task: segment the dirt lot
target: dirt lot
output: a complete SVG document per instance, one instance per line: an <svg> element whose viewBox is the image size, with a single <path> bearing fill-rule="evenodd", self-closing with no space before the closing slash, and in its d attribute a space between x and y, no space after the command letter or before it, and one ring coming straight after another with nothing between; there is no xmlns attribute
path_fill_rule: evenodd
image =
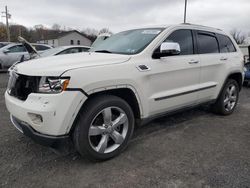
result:
<svg viewBox="0 0 250 188"><path fill-rule="evenodd" d="M7 82L7 74L0 74L0 187L167 187L174 188L191 187L189 188L202 187L206 188L213 187L223 187L227 188L231 187L244 188L250 187L250 88L244 88L242 92L238 108L233 115L226 117L218 116L211 113L204 107L181 113L169 117L165 117L157 120L136 130L134 137L126 151L116 158L106 162L100 163L92 163L80 157L77 153L63 154L56 154L50 149L37 144L17 131L11 124L9 120L9 114L6 109L3 97Z"/></svg>

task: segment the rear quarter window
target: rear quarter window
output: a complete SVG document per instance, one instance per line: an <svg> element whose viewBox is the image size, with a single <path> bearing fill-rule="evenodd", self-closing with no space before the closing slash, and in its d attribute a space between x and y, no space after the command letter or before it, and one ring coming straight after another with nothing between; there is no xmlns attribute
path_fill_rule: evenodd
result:
<svg viewBox="0 0 250 188"><path fill-rule="evenodd" d="M236 52L236 49L234 45L229 37L221 34L217 34L218 42L219 40L220 51L221 53L225 53Z"/></svg>

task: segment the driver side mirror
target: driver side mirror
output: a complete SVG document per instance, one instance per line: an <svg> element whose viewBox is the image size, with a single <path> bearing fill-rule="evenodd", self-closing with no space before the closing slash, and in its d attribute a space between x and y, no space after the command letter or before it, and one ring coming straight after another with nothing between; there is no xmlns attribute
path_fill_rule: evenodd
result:
<svg viewBox="0 0 250 188"><path fill-rule="evenodd" d="M160 58L162 57L175 55L179 55L181 51L180 49L180 45L178 43L172 42L163 42L159 48L154 52L153 57L154 58Z"/></svg>
<svg viewBox="0 0 250 188"><path fill-rule="evenodd" d="M4 51L3 49L3 53L7 54L8 53L11 51L9 49L5 49Z"/></svg>

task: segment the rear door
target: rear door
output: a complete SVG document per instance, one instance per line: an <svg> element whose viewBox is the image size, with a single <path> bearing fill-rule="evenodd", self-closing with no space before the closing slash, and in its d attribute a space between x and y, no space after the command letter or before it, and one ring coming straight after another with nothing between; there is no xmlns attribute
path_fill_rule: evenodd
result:
<svg viewBox="0 0 250 188"><path fill-rule="evenodd" d="M208 101L217 97L217 94L221 87L222 80L226 78L223 77L225 77L224 72L226 68L228 59L228 55L220 53L220 51L218 39L215 33L203 31L196 31L197 46L197 50L200 57L201 63L201 72L200 79L201 89L199 92L199 97L198 95L199 102L204 102Z"/></svg>
<svg viewBox="0 0 250 188"><path fill-rule="evenodd" d="M21 59L24 54L25 58L25 59L29 58L29 55L27 51L23 45L17 45L13 46L8 49L9 51L6 55L6 66L10 67L13 64Z"/></svg>

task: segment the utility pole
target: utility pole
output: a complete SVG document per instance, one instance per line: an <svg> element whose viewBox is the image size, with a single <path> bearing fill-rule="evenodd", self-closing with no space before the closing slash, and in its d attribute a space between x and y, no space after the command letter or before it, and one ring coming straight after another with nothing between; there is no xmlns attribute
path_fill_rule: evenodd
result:
<svg viewBox="0 0 250 188"><path fill-rule="evenodd" d="M10 36L9 21L10 17L11 19L11 14L9 14L7 6L5 6L5 12L1 12L5 15L1 17L5 17L6 19L6 25L7 37L9 43L10 41Z"/></svg>
<svg viewBox="0 0 250 188"><path fill-rule="evenodd" d="M186 19L187 5L187 0L185 0L185 4L184 13L184 23L186 23Z"/></svg>

